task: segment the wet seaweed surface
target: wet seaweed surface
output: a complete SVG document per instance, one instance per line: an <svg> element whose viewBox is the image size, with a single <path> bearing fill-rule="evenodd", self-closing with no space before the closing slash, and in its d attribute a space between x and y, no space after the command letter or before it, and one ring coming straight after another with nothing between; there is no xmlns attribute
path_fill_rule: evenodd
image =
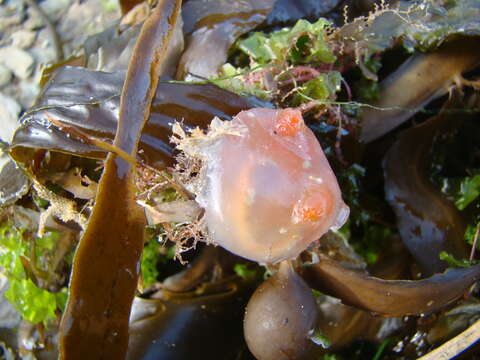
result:
<svg viewBox="0 0 480 360"><path fill-rule="evenodd" d="M453 338L480 318L479 288L480 266L476 249L480 225L480 159L478 27L479 5L474 1L395 2L376 4L366 1L278 1L163 0L157 1L120 1L123 23L88 40L84 53L46 69L37 103L23 115L11 141L2 146L1 190L0 269L11 286L5 295L22 317L18 326L0 331L0 343L4 352L21 358L102 359L417 359ZM274 250L286 255L271 260L269 254L232 253L222 248L226 234L233 232L229 239L261 244L256 235L269 228L269 241L305 224L315 226L338 209L321 185L327 177L341 193L342 212L327 233L292 253L293 242L276 241ZM303 196L293 201L290 224L275 213L291 192ZM309 170L325 152L327 176L312 176ZM249 139L271 136L256 154ZM253 114L262 119L258 126L242 125ZM277 167L298 181L275 184L283 179ZM22 298L27 289L37 301L36 305ZM288 154L277 160L269 151ZM314 141L319 150L304 150ZM209 216L215 211L215 228Z"/></svg>

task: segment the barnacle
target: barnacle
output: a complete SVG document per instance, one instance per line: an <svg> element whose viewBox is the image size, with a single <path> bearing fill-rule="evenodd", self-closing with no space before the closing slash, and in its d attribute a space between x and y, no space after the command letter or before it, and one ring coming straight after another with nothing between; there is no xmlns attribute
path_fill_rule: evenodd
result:
<svg viewBox="0 0 480 360"><path fill-rule="evenodd" d="M218 119L214 120L207 135L197 131L189 137L182 135L177 147L189 156L198 158L204 163L198 181L190 188L196 195L196 200L205 210L205 222L212 240L233 253L258 262L271 263L295 257L331 228L339 228L346 220L349 210L342 200L336 178L315 136L305 124L300 111L292 109L277 110L258 108L240 112L231 122L223 122Z"/></svg>

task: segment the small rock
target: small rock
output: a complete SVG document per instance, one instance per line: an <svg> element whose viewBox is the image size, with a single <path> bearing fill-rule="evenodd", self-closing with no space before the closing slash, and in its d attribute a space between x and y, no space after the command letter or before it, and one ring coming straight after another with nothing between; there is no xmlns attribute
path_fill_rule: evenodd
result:
<svg viewBox="0 0 480 360"><path fill-rule="evenodd" d="M1 1L3 7L16 12L22 12L25 6L25 1L23 0L8 0L4 1Z"/></svg>
<svg viewBox="0 0 480 360"><path fill-rule="evenodd" d="M12 98L4 95L0 93L0 124L1 122L0 131L0 140L4 141L9 143L11 140L15 131L19 124L18 119L21 109L20 105Z"/></svg>
<svg viewBox="0 0 480 360"><path fill-rule="evenodd" d="M88 36L99 33L117 22L120 15L120 11L117 4L117 8L111 8L107 11L105 8L105 0L100 1L75 1L61 18L58 23L57 28L59 33L62 34L62 40L70 46L75 49L83 45ZM90 19L87 23L82 19Z"/></svg>
<svg viewBox="0 0 480 360"><path fill-rule="evenodd" d="M0 18L3 18L8 17L16 13L15 12L13 9L11 9L4 5L3 5L1 6L0 7Z"/></svg>
<svg viewBox="0 0 480 360"><path fill-rule="evenodd" d="M12 78L12 72L6 67L5 66L0 64L0 88L4 87L5 85L9 84Z"/></svg>
<svg viewBox="0 0 480 360"><path fill-rule="evenodd" d="M0 7L0 17L8 17L15 14L22 16L25 6L24 0L10 0L8 1L0 1L1 6Z"/></svg>
<svg viewBox="0 0 480 360"><path fill-rule="evenodd" d="M23 80L28 78L31 74L34 66L34 60L32 56L27 52L17 47L13 46L8 46L0 48L0 63L4 65L8 68L13 72L15 76Z"/></svg>
<svg viewBox="0 0 480 360"><path fill-rule="evenodd" d="M52 44L51 38L48 30L45 28L37 32L37 37L35 45L28 51L34 58L37 64L44 64L51 63L55 58L55 50Z"/></svg>
<svg viewBox="0 0 480 360"><path fill-rule="evenodd" d="M44 11L48 16L55 17L61 11L66 9L72 4L73 0L44 0L39 4ZM55 19L50 19L53 20Z"/></svg>
<svg viewBox="0 0 480 360"><path fill-rule="evenodd" d="M44 22L43 21L40 17L32 8L28 8L27 11L27 20L22 24L25 29L32 30L36 30L41 28L45 26Z"/></svg>
<svg viewBox="0 0 480 360"><path fill-rule="evenodd" d="M16 97L17 101L21 104L23 108L27 109L31 107L34 103L37 96L39 92L39 88L38 83L39 79L30 79L27 81L21 81L18 87L19 92ZM40 72L37 73L40 74Z"/></svg>
<svg viewBox="0 0 480 360"><path fill-rule="evenodd" d="M27 48L31 47L34 42L36 37L36 33L32 31L26 30L20 30L15 32L11 35L12 41L12 45L16 46L23 49L27 49Z"/></svg>
<svg viewBox="0 0 480 360"><path fill-rule="evenodd" d="M20 24L22 20L22 16L19 14L15 14L8 16L4 16L0 17L0 31L2 31L8 28L9 27Z"/></svg>

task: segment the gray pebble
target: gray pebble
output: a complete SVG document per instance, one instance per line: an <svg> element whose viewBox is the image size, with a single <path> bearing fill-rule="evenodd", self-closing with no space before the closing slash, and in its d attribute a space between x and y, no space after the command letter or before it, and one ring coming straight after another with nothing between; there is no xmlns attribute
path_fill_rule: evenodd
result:
<svg viewBox="0 0 480 360"><path fill-rule="evenodd" d="M73 0L45 0L40 3L41 7L48 16L52 17L51 21L55 19L59 12L66 9L72 4Z"/></svg>
<svg viewBox="0 0 480 360"><path fill-rule="evenodd" d="M55 58L55 51L51 39L50 35L47 29L45 28L37 32L37 37L35 45L28 51L34 58L37 64L45 64L52 63Z"/></svg>
<svg viewBox="0 0 480 360"><path fill-rule="evenodd" d="M3 65L0 64L0 89L8 84L9 84L12 78L12 73L8 68Z"/></svg>
<svg viewBox="0 0 480 360"><path fill-rule="evenodd" d="M12 45L24 49L30 48L33 44L35 40L37 34L33 31L25 30L18 30L11 35L12 41Z"/></svg>
<svg viewBox="0 0 480 360"><path fill-rule="evenodd" d="M24 10L25 6L24 0L11 0L7 1L0 1L0 17L8 17L15 14L20 15L21 15Z"/></svg>
<svg viewBox="0 0 480 360"><path fill-rule="evenodd" d="M31 8L27 8L27 20L21 25L26 29L33 30L37 30L45 26L43 19Z"/></svg>
<svg viewBox="0 0 480 360"><path fill-rule="evenodd" d="M22 16L19 14L12 14L14 15L6 16L0 16L0 31L3 31L12 26L20 24L22 20Z"/></svg>
<svg viewBox="0 0 480 360"><path fill-rule="evenodd" d="M27 109L33 106L35 99L39 92L39 80L37 75L35 78L20 82L18 87L20 91L17 95L17 99L23 108Z"/></svg>
<svg viewBox="0 0 480 360"><path fill-rule="evenodd" d="M14 132L18 126L18 119L21 109L20 105L12 98L1 93L0 94L0 124L1 122L0 131L0 140L6 142L10 142Z"/></svg>
<svg viewBox="0 0 480 360"><path fill-rule="evenodd" d="M34 60L32 56L26 51L14 46L8 46L0 48L0 64L3 64L13 72L15 76L23 80L28 78L32 73L34 66Z"/></svg>

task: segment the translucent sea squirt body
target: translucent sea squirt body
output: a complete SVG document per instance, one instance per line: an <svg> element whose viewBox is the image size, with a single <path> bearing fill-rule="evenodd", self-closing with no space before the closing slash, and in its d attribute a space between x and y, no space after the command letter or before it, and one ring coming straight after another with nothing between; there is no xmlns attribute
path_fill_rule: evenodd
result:
<svg viewBox="0 0 480 360"><path fill-rule="evenodd" d="M240 256L262 263L273 263L286 259L294 258L331 228L339 228L346 220L349 210L342 200L337 180L314 134L305 124L300 111L292 109L277 110L259 108L241 112L230 122L220 122L225 126L236 130L230 133L226 131L216 136L215 140L201 150L204 163L204 183L197 195L197 201L205 210L205 219L211 237L215 243Z"/></svg>

